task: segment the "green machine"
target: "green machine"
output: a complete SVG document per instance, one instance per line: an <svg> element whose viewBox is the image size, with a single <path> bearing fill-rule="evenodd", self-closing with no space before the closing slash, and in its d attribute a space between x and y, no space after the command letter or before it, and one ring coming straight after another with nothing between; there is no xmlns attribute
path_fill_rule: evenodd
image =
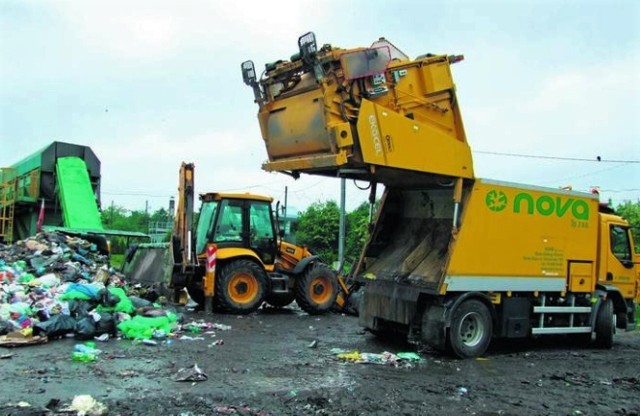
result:
<svg viewBox="0 0 640 416"><path fill-rule="evenodd" d="M100 216L100 161L92 150L87 146L73 144L56 141L9 167L0 169L0 242L9 243L36 234L39 226L46 230L58 230L83 236L126 235L143 238L144 234L104 229Z"/></svg>

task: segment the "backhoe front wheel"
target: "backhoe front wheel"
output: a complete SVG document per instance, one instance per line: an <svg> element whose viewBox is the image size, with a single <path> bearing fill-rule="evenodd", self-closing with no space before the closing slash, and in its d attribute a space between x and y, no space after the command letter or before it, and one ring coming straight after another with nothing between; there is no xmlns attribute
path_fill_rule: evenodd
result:
<svg viewBox="0 0 640 416"><path fill-rule="evenodd" d="M323 264L316 264L310 268L301 276L296 280L296 301L300 308L309 314L321 314L329 311L334 304L338 293L338 283L336 275L329 267Z"/></svg>
<svg viewBox="0 0 640 416"><path fill-rule="evenodd" d="M493 323L490 311L484 303L478 300L470 299L462 302L453 312L448 340L450 350L457 356L461 358L469 358L478 356L484 353L488 347L492 337Z"/></svg>
<svg viewBox="0 0 640 416"><path fill-rule="evenodd" d="M224 312L238 314L248 314L258 309L262 303L266 292L267 283L267 278L265 273L259 265L249 260L235 260L221 267L221 271L216 279L215 288L215 302L219 309Z"/></svg>

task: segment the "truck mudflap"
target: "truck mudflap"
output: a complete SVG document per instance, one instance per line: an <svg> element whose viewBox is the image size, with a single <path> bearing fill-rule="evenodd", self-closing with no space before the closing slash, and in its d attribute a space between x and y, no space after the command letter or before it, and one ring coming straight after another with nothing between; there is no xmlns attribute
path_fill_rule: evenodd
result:
<svg viewBox="0 0 640 416"><path fill-rule="evenodd" d="M420 292L414 287L407 285L400 285L390 281L368 281L364 287L364 292L359 312L359 321L361 326L373 330L380 330L380 320L392 324L407 326L411 324L417 312L417 305Z"/></svg>

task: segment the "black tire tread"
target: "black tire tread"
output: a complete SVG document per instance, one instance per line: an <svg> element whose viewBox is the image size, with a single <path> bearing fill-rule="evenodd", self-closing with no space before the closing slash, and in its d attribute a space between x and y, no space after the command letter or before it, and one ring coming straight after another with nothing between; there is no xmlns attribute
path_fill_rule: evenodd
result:
<svg viewBox="0 0 640 416"><path fill-rule="evenodd" d="M488 308L482 301L475 299L467 299L457 306L452 315L451 325L447 339L447 344L449 352L460 358L472 358L482 355L487 349L492 339L493 323L491 314ZM457 333L458 322L466 313L473 311L477 312L484 317L486 330L482 341L476 346L472 348L465 346L457 338L456 331Z"/></svg>
<svg viewBox="0 0 640 416"><path fill-rule="evenodd" d="M613 335L614 331L613 322L613 303L610 298L602 303L597 313L595 327L595 345L600 348L609 349L613 346Z"/></svg>
<svg viewBox="0 0 640 416"><path fill-rule="evenodd" d="M215 286L214 302L217 310L224 313L235 314L248 314L258 309L264 300L267 284L267 279L264 270L257 264L251 260L239 259L223 265L219 274L216 279ZM226 289L228 279L232 276L234 271L241 269L245 269L251 272L258 282L260 294L256 302L249 306L241 306L234 302L228 297L228 293Z"/></svg>
<svg viewBox="0 0 640 416"><path fill-rule="evenodd" d="M297 277L295 287L295 298L299 307L307 313L311 315L316 315L325 313L331 310L338 294L338 283L336 275L329 267L321 263L316 263L307 269L301 276ZM331 282L333 293L329 301L324 304L316 304L308 295L308 287L311 281L316 277L323 274L329 274L331 277Z"/></svg>

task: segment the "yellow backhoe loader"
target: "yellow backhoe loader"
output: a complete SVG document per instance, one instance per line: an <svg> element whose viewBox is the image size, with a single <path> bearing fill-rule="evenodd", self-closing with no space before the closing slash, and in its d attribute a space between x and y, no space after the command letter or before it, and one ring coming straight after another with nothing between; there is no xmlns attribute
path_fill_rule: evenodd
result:
<svg viewBox="0 0 640 416"><path fill-rule="evenodd" d="M240 314L245 314L256 310L265 302L275 307L283 307L294 301L308 314L320 314L344 305L348 289L343 280L337 278L336 273L306 248L283 241L278 231L277 216L272 209L273 198L249 193L206 193L200 195L201 205L197 225L193 228L194 206L194 164L183 163L180 169L178 206L171 241L168 245L148 245L132 248L126 257L123 270L131 282L151 283L173 291L177 302L180 293L186 289L193 300L206 310Z"/></svg>

